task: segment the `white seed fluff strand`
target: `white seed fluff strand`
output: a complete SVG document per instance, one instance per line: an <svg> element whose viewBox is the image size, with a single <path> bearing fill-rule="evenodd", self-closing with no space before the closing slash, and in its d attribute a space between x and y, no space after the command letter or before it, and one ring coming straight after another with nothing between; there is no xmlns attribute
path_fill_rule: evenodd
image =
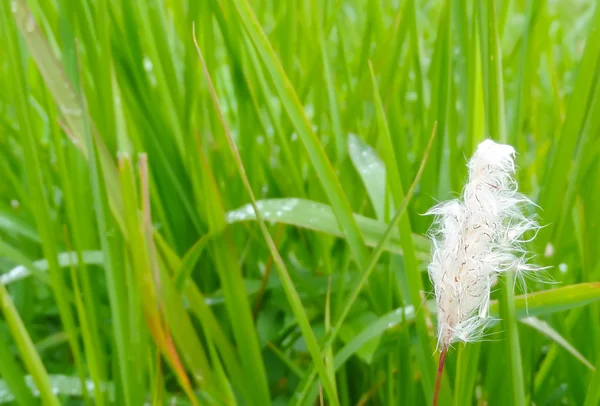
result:
<svg viewBox="0 0 600 406"><path fill-rule="evenodd" d="M530 200L517 191L518 185L513 177L515 149L509 145L498 144L490 140L485 140L478 147L468 164L469 179L460 198L441 203L429 210L427 214L435 215L435 220L429 234L432 241L432 258L428 268L430 278L434 287L437 306L438 328L438 347L445 348L458 341L469 342L482 338L486 325L490 322L489 309L491 288L500 273L511 271L521 272L538 270L536 266L528 265L522 237L525 232L539 229L537 222L523 213L524 205L531 204Z"/></svg>

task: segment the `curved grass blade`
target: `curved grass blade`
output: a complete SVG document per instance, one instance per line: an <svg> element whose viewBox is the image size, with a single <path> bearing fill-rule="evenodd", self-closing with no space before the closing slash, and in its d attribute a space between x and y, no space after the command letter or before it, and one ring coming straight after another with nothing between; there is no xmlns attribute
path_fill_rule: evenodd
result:
<svg viewBox="0 0 600 406"><path fill-rule="evenodd" d="M324 233L338 237L343 238L343 231L340 229L331 206L318 202L295 198L284 198L280 199L270 199L260 200L256 202L258 208L265 221L287 224ZM376 247L387 229L387 224L355 213L354 217L363 238L367 246ZM227 223L232 224L247 221L255 221L256 217L254 209L250 203L226 214ZM412 234L419 259L428 261L429 255L430 243L424 236ZM403 251L400 244L398 231L394 230L388 241L384 245L385 250L402 255Z"/></svg>
<svg viewBox="0 0 600 406"><path fill-rule="evenodd" d="M49 381L53 390L58 395L62 396L79 397L83 397L83 390L81 382L79 378L65 375L56 374L52 375L49 375ZM5 381L0 380L0 404L3 404L13 402L15 399L14 395L8 389ZM110 382L103 382L101 386L101 390L108 393L108 398L112 401L114 401L114 385ZM25 378L25 383L37 398L40 394L31 375L27 375ZM88 379L85 384L88 389L94 389L94 382L90 379ZM93 390L88 390L93 397L94 392Z"/></svg>
<svg viewBox="0 0 600 406"><path fill-rule="evenodd" d="M557 343L570 353L587 367L591 370L595 370L595 367L569 342L557 331L546 322L536 317L527 317L520 320L523 323L533 328Z"/></svg>
<svg viewBox="0 0 600 406"><path fill-rule="evenodd" d="M378 220L384 221L386 204L385 200L386 192L386 169L384 163L379 157L374 149L353 133L348 135L348 150L351 160L363 182ZM393 200L390 196L389 207L395 207ZM357 221L360 230L361 228Z"/></svg>
<svg viewBox="0 0 600 406"><path fill-rule="evenodd" d="M47 259L41 259L36 261L17 266L0 276L0 284L7 285L11 284L15 282L29 277L32 273L31 269L35 269L35 272L46 272L49 268L49 264ZM67 252L62 252L57 255L58 265L62 267L78 266L79 262L77 252L71 251ZM87 265L103 265L104 258L101 251L83 251L82 254L83 262Z"/></svg>
<svg viewBox="0 0 600 406"><path fill-rule="evenodd" d="M9 400L15 400L20 404L35 404L35 400L31 390L26 384L24 372L21 366L15 359L12 349L7 340L2 339L5 337L0 337L0 358L3 362L0 362L0 374L5 380L0 382L0 403L2 403L3 396L7 396L12 393L13 397Z"/></svg>
<svg viewBox="0 0 600 406"><path fill-rule="evenodd" d="M0 211L0 229L2 229L8 233L14 233L22 236L36 243L40 243L40 238L36 229L28 224L24 222L18 217L14 216L7 212Z"/></svg>
<svg viewBox="0 0 600 406"><path fill-rule="evenodd" d="M76 398L83 396L83 390L80 378L71 376L59 374L51 374L49 378L50 385L55 393L60 396ZM6 380L0 380L0 404L8 404L17 400L7 384ZM101 391L106 393L108 399L111 403L115 401L115 390L113 382L101 382ZM31 391L35 397L39 397L40 394L31 375L24 376L24 383ZM190 404L184 402L179 396L171 396L167 398L169 405L177 405ZM94 396L94 383L90 378L84 383L89 390L91 396ZM33 398L31 402L26 404L35 404Z"/></svg>
<svg viewBox="0 0 600 406"><path fill-rule="evenodd" d="M39 391L40 396L46 405L57 406L60 404L53 392L46 369L36 350L34 345L4 285L0 285L0 310L4 317L19 350L22 360L32 377Z"/></svg>
<svg viewBox="0 0 600 406"><path fill-rule="evenodd" d="M0 284L10 283L10 279L14 277L18 277L20 273L24 272L33 273L41 281L47 284L49 283L47 275L38 269L28 257L18 249L1 240L0 241L0 253L5 259L9 259L14 263L19 263L24 268L17 267L13 269L15 273L8 272L0 275ZM48 263L46 260L46 266Z"/></svg>

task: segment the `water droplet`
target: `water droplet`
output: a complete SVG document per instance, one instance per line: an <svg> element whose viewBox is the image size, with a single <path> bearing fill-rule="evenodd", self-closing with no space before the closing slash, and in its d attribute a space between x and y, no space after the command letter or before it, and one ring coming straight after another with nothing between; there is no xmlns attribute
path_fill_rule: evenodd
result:
<svg viewBox="0 0 600 406"><path fill-rule="evenodd" d="M564 274L565 273L568 271L568 265L565 263L560 263L558 269L559 267L560 272Z"/></svg>
<svg viewBox="0 0 600 406"><path fill-rule="evenodd" d="M152 72L153 70L153 64L149 57L145 56L143 59L143 63L144 69L148 72Z"/></svg>
<svg viewBox="0 0 600 406"><path fill-rule="evenodd" d="M260 145L262 145L264 142L264 137L262 136L258 136L256 139L257 143Z"/></svg>

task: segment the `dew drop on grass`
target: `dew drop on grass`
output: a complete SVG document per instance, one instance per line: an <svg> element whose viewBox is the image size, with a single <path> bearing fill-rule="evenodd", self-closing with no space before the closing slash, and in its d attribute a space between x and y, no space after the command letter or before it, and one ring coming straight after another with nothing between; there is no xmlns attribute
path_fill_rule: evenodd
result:
<svg viewBox="0 0 600 406"><path fill-rule="evenodd" d="M11 10L14 14L15 13L18 11L18 5L16 1L14 0L12 1L11 2Z"/></svg>
<svg viewBox="0 0 600 406"><path fill-rule="evenodd" d="M143 65L146 72L150 72L149 73L153 71L153 64L149 57L145 56L143 59Z"/></svg>

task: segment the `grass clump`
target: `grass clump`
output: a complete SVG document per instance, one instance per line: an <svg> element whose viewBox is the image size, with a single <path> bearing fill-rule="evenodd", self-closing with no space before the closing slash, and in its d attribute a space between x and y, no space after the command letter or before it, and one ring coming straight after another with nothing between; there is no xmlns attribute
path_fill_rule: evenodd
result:
<svg viewBox="0 0 600 406"><path fill-rule="evenodd" d="M508 289L510 278L492 293L488 313L500 321L489 329L492 339L448 351L439 404L598 404L600 356L598 225L600 102L600 10L593 1L511 2L450 0L383 2L364 0L296 2L254 1L13 1L0 3L0 8L0 173L0 252L2 317L0 321L0 403L101 405L178 404L431 404L438 362L434 358L436 313L426 269L431 253L425 234L432 220L421 214L438 201L456 198L467 177L466 160L486 137L515 146L519 190L542 209L534 209L543 228L527 248L556 284L530 283L530 292Z"/></svg>

